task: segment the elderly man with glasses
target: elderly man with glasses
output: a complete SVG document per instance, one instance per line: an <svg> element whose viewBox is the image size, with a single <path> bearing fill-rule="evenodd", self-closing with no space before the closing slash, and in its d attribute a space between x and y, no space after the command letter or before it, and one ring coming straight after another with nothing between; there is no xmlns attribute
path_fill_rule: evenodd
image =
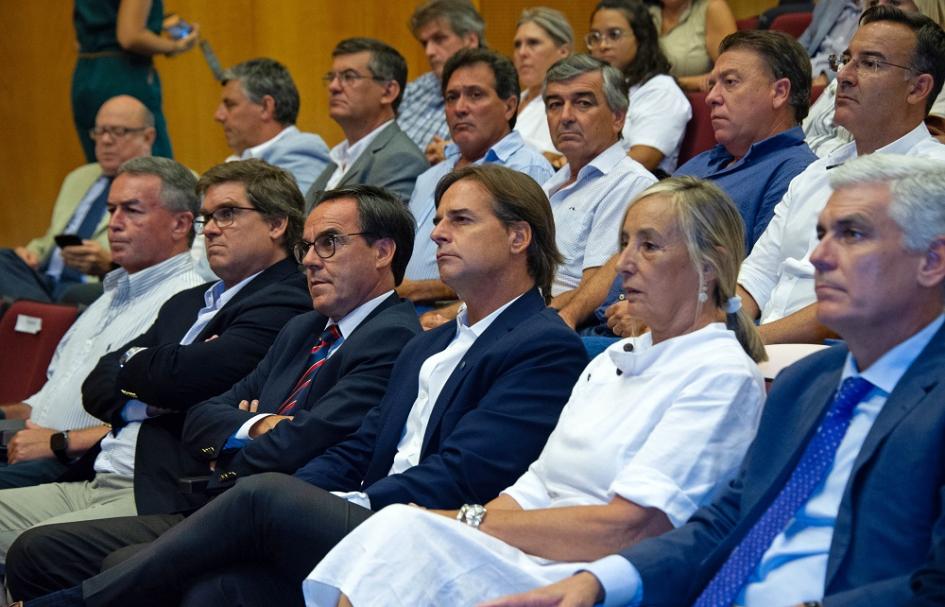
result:
<svg viewBox="0 0 945 607"><path fill-rule="evenodd" d="M331 149L329 154L331 161L306 192L306 210L310 210L318 196L325 190L359 184L371 185L387 189L405 201L410 198L417 176L428 168L423 152L402 132L395 119L402 98L407 75L406 62L399 52L380 41L368 38L349 38L338 43L332 53L332 67L323 79L329 95L329 114L344 132L345 140Z"/></svg>
<svg viewBox="0 0 945 607"><path fill-rule="evenodd" d="M106 213L106 202L111 183L122 163L133 158L150 155L155 136L154 117L141 101L126 95L110 98L99 109L94 127L87 133L94 142L97 162L79 167L65 177L53 209L52 220L45 234L32 240L24 246L0 251L0 295L44 301L58 300L72 287L85 281L96 280L113 268L107 235L108 217ZM69 235L69 239L57 238L61 234Z"/></svg>

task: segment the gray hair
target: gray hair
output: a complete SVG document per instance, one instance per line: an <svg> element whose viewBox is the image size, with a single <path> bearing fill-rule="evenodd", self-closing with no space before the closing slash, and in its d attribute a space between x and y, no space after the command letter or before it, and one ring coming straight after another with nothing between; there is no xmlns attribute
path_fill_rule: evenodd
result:
<svg viewBox="0 0 945 607"><path fill-rule="evenodd" d="M524 8L516 25L518 27L526 23L533 23L543 29L551 38L557 46L573 47L574 37L573 29L563 12L546 7Z"/></svg>
<svg viewBox="0 0 945 607"><path fill-rule="evenodd" d="M469 0L429 0L416 8L409 21L410 30L416 37L419 30L434 20L442 20L446 22L455 34L461 37L467 34L472 33L477 35L480 47L486 47L485 34L485 23L482 17Z"/></svg>
<svg viewBox="0 0 945 607"><path fill-rule="evenodd" d="M225 85L232 80L238 80L244 92L252 103L260 104L265 96L271 96L275 103L275 119L281 124L286 126L295 124L300 109L300 97L292 77L284 65L270 58L256 58L238 64L224 71L221 82Z"/></svg>
<svg viewBox="0 0 945 607"><path fill-rule="evenodd" d="M629 105L628 97L623 74L616 68L587 54L582 53L569 56L558 61L548 70L545 80L545 88L550 83L569 81L583 74L597 71L601 74L603 82L603 92L608 106L613 113L626 113Z"/></svg>
<svg viewBox="0 0 945 607"><path fill-rule="evenodd" d="M945 235L945 161L935 159L893 154L874 153L848 162L830 172L829 184L833 190L867 184L887 184L890 190L891 200L888 214L903 232L902 244L909 252L920 252L926 250L935 239Z"/></svg>
<svg viewBox="0 0 945 607"><path fill-rule="evenodd" d="M200 204L196 191L197 179L191 171L176 161L167 158L150 156L144 156L131 159L122 164L117 171L117 175L127 174L133 176L143 176L152 175L158 177L161 181L161 185L159 197L165 209L172 212L190 212L195 218L198 213ZM188 240L192 242L194 234L192 228Z"/></svg>

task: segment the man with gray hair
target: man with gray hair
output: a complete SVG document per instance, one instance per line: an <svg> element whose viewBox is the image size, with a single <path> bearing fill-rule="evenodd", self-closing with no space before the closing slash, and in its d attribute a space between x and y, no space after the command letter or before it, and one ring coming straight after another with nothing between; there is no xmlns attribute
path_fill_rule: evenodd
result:
<svg viewBox="0 0 945 607"><path fill-rule="evenodd" d="M297 182L301 192L305 192L329 162L328 149L322 138L315 134L302 132L295 126L300 106L299 93L289 72L281 63L269 58L256 58L238 64L226 70L223 75L223 87L221 101L214 114L214 119L222 125L228 146L234 151L230 159L258 158L290 172Z"/></svg>
<svg viewBox="0 0 945 607"><path fill-rule="evenodd" d="M816 319L843 337L845 342L807 357L781 372L771 389L756 438L734 480L711 503L697 511L684 526L582 567L583 572L540 590L488 603L489 607L563 604L740 606L797 605L902 605L909 597L909 575L923 565L945 522L941 504L945 447L945 213L945 161L880 153L852 160L830 173L831 195L816 224L817 243L809 258L815 270Z"/></svg>
<svg viewBox="0 0 945 607"><path fill-rule="evenodd" d="M463 48L485 47L485 22L469 0L428 0L416 8L409 22L410 30L421 45L428 60L431 70L412 81L405 87L403 105L398 120L399 125L421 150L425 150L432 143L435 148L442 148L449 137L449 132L444 113L444 102L441 82L444 65L450 57Z"/></svg>
<svg viewBox="0 0 945 607"><path fill-rule="evenodd" d="M628 100L622 74L616 69L583 53L560 60L551 67L546 75L544 96L549 128L556 147L569 162L542 185L550 200L555 219L557 245L565 260L558 266L551 292L554 298L550 305L558 310L563 320L573 328L597 305L588 298L587 286L602 265L618 251L617 229L630 200L657 180L642 165L627 156L619 141L626 116Z"/></svg>
<svg viewBox="0 0 945 607"><path fill-rule="evenodd" d="M203 282L194 271L189 251L193 233L193 221L199 205L195 189L196 179L190 171L173 160L157 157L142 157L130 160L121 166L108 194L108 237L113 260L120 267L104 276L104 294L85 311L60 341L47 372L48 380L40 391L21 402L0 405L0 410L6 418L27 419L26 428L16 434L9 445L7 466L0 468L0 488L25 486L53 480L61 474L74 455L82 453L97 442L107 431L107 427L83 410L80 396L82 383L100 357L142 333L152 324L162 304L173 295Z"/></svg>

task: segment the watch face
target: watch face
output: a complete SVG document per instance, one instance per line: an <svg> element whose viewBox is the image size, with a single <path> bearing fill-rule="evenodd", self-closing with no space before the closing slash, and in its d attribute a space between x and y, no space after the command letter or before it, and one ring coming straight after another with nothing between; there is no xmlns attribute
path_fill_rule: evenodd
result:
<svg viewBox="0 0 945 607"><path fill-rule="evenodd" d="M65 451L67 448L67 434L63 432L59 432L52 435L50 439L50 446L53 451Z"/></svg>

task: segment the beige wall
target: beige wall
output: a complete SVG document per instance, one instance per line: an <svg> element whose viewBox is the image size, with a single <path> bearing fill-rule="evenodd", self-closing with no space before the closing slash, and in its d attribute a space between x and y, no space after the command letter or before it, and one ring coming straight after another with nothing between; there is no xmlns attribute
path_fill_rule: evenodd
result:
<svg viewBox="0 0 945 607"><path fill-rule="evenodd" d="M76 53L71 19L72 3L65 0L0 0L0 21L5 27L0 43L0 160L4 186L0 201L0 246L16 246L45 231L58 186L66 173L84 162L72 123L69 96L70 79ZM271 56L288 65L303 96L299 128L320 133L330 145L339 142L342 133L328 117L326 98L320 77L329 67L332 44L344 37L360 35L374 36L398 48L407 59L411 78L426 70L423 53L405 27L415 1L350 0L344 3L321 0L165 0L165 11L181 13L187 20L198 23L224 66L257 56ZM220 91L198 49L181 56L155 60L163 82L164 107L177 159L197 171L203 171L229 154L218 125L211 120ZM522 8L543 4L565 11L580 38L595 0L564 1L560 0L475 0L486 20L488 41L502 52L510 53L515 21ZM749 16L775 4L775 0L728 0L737 17Z"/></svg>

